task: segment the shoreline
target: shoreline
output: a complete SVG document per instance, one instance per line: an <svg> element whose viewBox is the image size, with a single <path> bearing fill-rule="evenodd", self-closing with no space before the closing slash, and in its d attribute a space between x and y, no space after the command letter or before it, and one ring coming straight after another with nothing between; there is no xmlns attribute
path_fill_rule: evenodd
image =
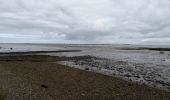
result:
<svg viewBox="0 0 170 100"><path fill-rule="evenodd" d="M44 52L38 51L29 52L23 52L19 53L19 52L15 53L14 51L11 55L11 53L7 53L5 54L0 56L0 71L5 74L0 75L1 78L2 76L2 81L6 80L3 75L8 75L6 72L10 73L9 75L13 75L14 73L18 73L20 78L22 75L29 74L30 76L26 76L26 79L21 79L21 81L23 80L27 80L27 78L36 78L35 79L38 83L37 77L38 79L37 75L35 76L31 76L36 73L42 73L42 80L43 78L45 81L44 77L47 77L43 75L43 74L47 75L46 71L44 70L49 70L48 74L50 75L48 78L52 78L50 81L52 82L56 80L54 76L54 73L55 74L59 75L56 73L58 68L56 67L61 66L63 67L58 67L62 69L62 70L69 69L74 71L75 69L78 74L74 75L76 73L72 73L74 76L74 78L81 76L81 73L85 73L85 78L89 74L91 73L93 78L95 76L92 80L96 80L95 78L96 78L101 81L105 81L104 79L109 77L108 81L113 80L115 81L111 82L112 83L105 83L105 85L108 85L112 87L111 84L114 85L116 84L114 82L116 82L117 86L122 89L122 90L119 90L118 94L121 95L125 95L123 89L124 90L130 87L134 91L128 90L126 91L129 91L125 93L130 93L129 98L133 99L134 98L139 98L134 100L138 100L141 96L145 96L145 99L141 99L139 100L144 100L147 98L149 100L156 100L163 99L163 97L168 98L170 98L169 91L170 93L170 91L162 88L155 87L151 85L145 84L139 83L141 82L129 81L129 79L128 79L120 77L117 77L117 75L111 72L111 74L106 73L105 75L103 72L103 67L111 71L116 71L120 71L119 74L123 70L118 67L127 68L129 63L122 61L117 61L109 62L107 62L112 60L95 57L87 55L88 56L74 56L70 57L64 56L56 56L44 55L47 53L45 52L49 53L49 51L43 51ZM84 84L85 83L84 82L89 80L84 79L82 84L81 82L81 86L83 83L85 86L87 89L91 83L89 84ZM116 92L117 94L117 89L118 88L114 87L113 88L110 92ZM138 93L133 96L132 93L135 91L141 93L145 93L144 94L138 94ZM113 70L113 67L109 67L111 62L111 64L116 64L117 68L116 66ZM61 51L50 51L51 52L62 53L62 51L65 52L65 51L61 50ZM35 70L36 72L34 73L30 72L36 68L34 67L39 67ZM118 98L125 99L123 96L115 96ZM68 64L64 62L73 62L76 64ZM113 99L115 95L114 96L110 93L106 96L112 95L111 98ZM97 98L96 96L92 95L89 97L93 98ZM3 88L2 91L7 91L8 89ZM49 87L43 84L42 84L42 87ZM98 88L94 88L95 91L99 91ZM64 76L68 72L63 72ZM106 77L102 79L98 76ZM75 86L75 88L79 89L79 86ZM103 65L103 63L110 64L108 65ZM66 52L70 52L71 54L71 51L67 50ZM122 85L118 85L120 81ZM1 92L1 88L4 86L0 86L0 90ZM126 74L125 73L126 77L130 75ZM156 95L151 93L155 93L157 90ZM102 89L106 92L108 90ZM145 94L148 90L150 91L146 94ZM54 72L53 68L54 68L56 72ZM6 76L9 80L9 76ZM134 77L138 78L138 75ZM17 81L17 78L13 80ZM127 88L123 87L121 86L126 86ZM58 92L54 90L53 90L53 92ZM128 71L129 69L125 70L124 71ZM28 72L27 71L27 70L32 70ZM93 85L98 84L97 82ZM52 65L54 67L51 67L51 63ZM75 65L79 67L76 68ZM6 65L7 69L4 67ZM25 67L23 69L23 66L27 66ZM40 67L41 70L38 70L39 68ZM58 79L57 79L58 81L62 81ZM19 84L15 82L14 84ZM131 84L130 86L126 84ZM101 86L99 86L103 88L105 87ZM125 74L120 74L120 75L124 75ZM53 74L50 73L51 72L53 72ZM130 72L128 73L132 73L134 72ZM31 88L33 87L29 87L27 88ZM15 92L19 92L18 90ZM149 94L150 94L151 98L148 94ZM158 94L158 98L156 98L157 96ZM17 100L21 100L23 99L19 99ZM43 72L40 71L43 70ZM34 84L34 82L33 83L30 84ZM7 98L9 98L8 95ZM75 51L78 52L80 51ZM65 63L60 63L63 62ZM126 67L121 67L124 66ZM92 69L94 68L95 70ZM102 72L97 72L100 71ZM68 77L67 80L69 79ZM11 99L6 99L9 100ZM164 99L167 100L169 99Z"/></svg>
<svg viewBox="0 0 170 100"><path fill-rule="evenodd" d="M24 55L22 51L21 53L17 52L18 53L13 52L12 54L10 53L6 53L6 55L4 55L0 56L0 61L3 62L50 62L52 63L57 62L59 64L65 65L69 67L76 68L87 71L91 71L92 72L101 74L105 75L119 78L124 80L127 81L134 83L140 84L144 84L150 87L152 87L156 88L170 92L170 90L161 86L155 86L155 84L154 83L150 84L142 82L137 80L132 80L128 78L131 76L125 75L126 76L117 75L111 71L113 70L111 69L102 69L98 63L106 63L101 61L106 61L107 63L107 65L102 65L105 66L110 66L109 62L107 60L109 59L100 58L87 55L85 56L72 56L74 57L59 56L43 55L44 52L48 52L49 53L48 51L44 51L40 54L39 55L40 51L33 51L35 52L39 52L36 54L37 53L28 52L24 52ZM129 63L121 61L118 61L114 62L125 66ZM68 50L65 52L72 52ZM138 79L140 77L134 76ZM62 49L61 51L57 52L58 53L62 52ZM161 84L165 84L167 83L163 83ZM95 61L96 59L97 61L97 62ZM168 86L170 85L168 84L167 84ZM49 51L52 52L54 51ZM55 50L54 52L56 52ZM63 51L64 52L66 51Z"/></svg>

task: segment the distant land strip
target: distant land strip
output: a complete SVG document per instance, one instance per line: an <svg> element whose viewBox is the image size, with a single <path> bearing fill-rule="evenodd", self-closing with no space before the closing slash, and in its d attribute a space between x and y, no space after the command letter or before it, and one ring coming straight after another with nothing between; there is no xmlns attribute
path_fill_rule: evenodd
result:
<svg viewBox="0 0 170 100"><path fill-rule="evenodd" d="M12 56L0 56L0 61L8 61L6 62L13 61L24 61L39 62L43 62L41 61L46 62L51 62L62 61L77 60L82 60L96 58L88 55L84 56L78 56L70 57L60 56L56 56L42 55L14 55Z"/></svg>
<svg viewBox="0 0 170 100"><path fill-rule="evenodd" d="M55 51L23 51L19 52L21 51L15 52L0 52L0 54L30 54L43 53L55 53L68 52L81 52L81 50L57 50Z"/></svg>
<svg viewBox="0 0 170 100"><path fill-rule="evenodd" d="M150 48L140 47L138 48L118 48L116 49L123 50L147 50L160 51L170 51L170 48Z"/></svg>

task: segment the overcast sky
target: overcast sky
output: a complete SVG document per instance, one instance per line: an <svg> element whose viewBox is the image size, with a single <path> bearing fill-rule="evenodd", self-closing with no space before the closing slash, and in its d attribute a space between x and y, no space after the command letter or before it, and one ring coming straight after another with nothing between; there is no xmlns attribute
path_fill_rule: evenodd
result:
<svg viewBox="0 0 170 100"><path fill-rule="evenodd" d="M33 43L31 42L54 43L151 43L170 44L170 0L0 0L0 43L10 42Z"/></svg>

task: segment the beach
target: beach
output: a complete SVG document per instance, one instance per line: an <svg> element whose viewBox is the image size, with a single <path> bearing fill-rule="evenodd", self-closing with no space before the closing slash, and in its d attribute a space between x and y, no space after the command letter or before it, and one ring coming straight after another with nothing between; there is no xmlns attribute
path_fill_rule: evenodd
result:
<svg viewBox="0 0 170 100"><path fill-rule="evenodd" d="M150 49L146 46L144 47L124 45L115 45L117 46L109 45L47 45L49 46L40 44L32 45L31 44L23 46L20 44L1 44L0 61L0 79L1 77L0 86L0 97L5 100L12 100L10 99L19 100L97 100L95 99L104 100L167 100L170 98L169 87L170 86L169 81L170 77L168 71L169 67L169 49L159 49L158 47L154 47ZM131 47L130 49L126 47Z"/></svg>

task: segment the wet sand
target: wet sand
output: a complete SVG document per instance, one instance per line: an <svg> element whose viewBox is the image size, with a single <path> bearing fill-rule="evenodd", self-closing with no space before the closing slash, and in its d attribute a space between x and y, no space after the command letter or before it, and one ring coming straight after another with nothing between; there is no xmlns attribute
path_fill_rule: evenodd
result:
<svg viewBox="0 0 170 100"><path fill-rule="evenodd" d="M37 55L17 55L11 56L0 57L0 80L0 97L6 98L3 100L169 100L170 96L170 93L166 91L153 88L143 85L126 81L121 79L100 74L87 71L80 70L75 68L71 68L67 66L61 65L56 63L56 61L60 61L77 59L89 59L90 56L82 57L73 57L67 58L47 56Z"/></svg>
<svg viewBox="0 0 170 100"><path fill-rule="evenodd" d="M130 45L52 45L28 44L30 45L22 44L3 44L0 50L0 100L13 100L11 99L18 100L97 100L95 99L104 100L169 100L170 96L168 91L170 91L170 71L169 67L170 63L170 53L169 48L152 46L146 46L146 47Z"/></svg>

